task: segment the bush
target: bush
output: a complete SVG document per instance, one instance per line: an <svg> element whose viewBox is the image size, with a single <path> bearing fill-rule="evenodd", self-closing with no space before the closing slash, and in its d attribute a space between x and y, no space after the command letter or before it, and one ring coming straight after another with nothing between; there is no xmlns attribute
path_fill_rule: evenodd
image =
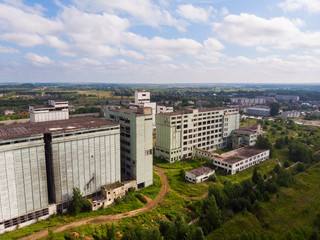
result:
<svg viewBox="0 0 320 240"><path fill-rule="evenodd" d="M284 167L286 168L290 166L290 163L287 161L284 162Z"/></svg>
<svg viewBox="0 0 320 240"><path fill-rule="evenodd" d="M297 165L297 170L298 172L302 172L306 170L306 164L305 164L301 162Z"/></svg>
<svg viewBox="0 0 320 240"><path fill-rule="evenodd" d="M142 203L147 203L147 201L144 196L140 195L142 194L138 194L134 196L139 199Z"/></svg>
<svg viewBox="0 0 320 240"><path fill-rule="evenodd" d="M135 192L135 188L134 187L130 187L128 190L128 192Z"/></svg>
<svg viewBox="0 0 320 240"><path fill-rule="evenodd" d="M217 178L216 178L215 174L212 174L209 178L208 180L213 182L217 182Z"/></svg>

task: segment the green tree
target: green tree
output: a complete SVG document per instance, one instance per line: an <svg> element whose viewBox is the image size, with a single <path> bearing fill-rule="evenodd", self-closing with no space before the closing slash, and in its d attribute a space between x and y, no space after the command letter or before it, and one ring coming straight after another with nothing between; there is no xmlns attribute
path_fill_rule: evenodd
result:
<svg viewBox="0 0 320 240"><path fill-rule="evenodd" d="M280 108L280 104L278 102L274 102L269 104L270 110L270 115L272 116L276 116L279 112Z"/></svg>
<svg viewBox="0 0 320 240"><path fill-rule="evenodd" d="M272 145L267 136L259 135L256 142L255 147L262 149L269 149L270 151L270 156L271 158L274 157L274 150Z"/></svg>
<svg viewBox="0 0 320 240"><path fill-rule="evenodd" d="M90 209L90 205L88 201L82 197L80 190L76 187L73 188L73 193L71 202L68 208L68 212L72 215L76 215L80 213L81 212L89 211Z"/></svg>

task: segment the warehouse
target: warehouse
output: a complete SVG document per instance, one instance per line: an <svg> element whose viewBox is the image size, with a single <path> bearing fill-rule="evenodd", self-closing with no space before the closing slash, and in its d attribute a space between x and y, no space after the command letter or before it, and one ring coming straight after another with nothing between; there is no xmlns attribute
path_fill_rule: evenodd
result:
<svg viewBox="0 0 320 240"><path fill-rule="evenodd" d="M16 225L22 226L30 224L47 217L57 211L62 212L67 206L71 198L73 187L78 187L84 196L93 196L99 194L103 185L119 181L120 177L120 125L102 119L94 118L80 118L75 119L46 122L19 124L0 126L0 228L0 233L14 229ZM50 206L51 203L56 205Z"/></svg>

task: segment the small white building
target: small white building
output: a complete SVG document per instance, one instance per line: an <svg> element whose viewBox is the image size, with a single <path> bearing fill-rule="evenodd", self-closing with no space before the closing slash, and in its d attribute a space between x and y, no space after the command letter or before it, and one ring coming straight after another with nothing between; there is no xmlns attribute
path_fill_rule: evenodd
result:
<svg viewBox="0 0 320 240"><path fill-rule="evenodd" d="M101 186L101 195L96 197L92 199L88 199L89 202L91 206L91 210L94 211L98 210L102 208L105 208L110 205L114 203L116 199L123 199L127 192L128 192L129 188L133 188L136 189L137 187L136 180L132 180L130 181L120 182L116 182L114 183Z"/></svg>
<svg viewBox="0 0 320 240"><path fill-rule="evenodd" d="M235 150L224 153L220 155L218 154L214 154L213 159L213 164L219 168L225 169L226 171L232 175L236 173L268 159L270 154L270 150L260 149L251 146L247 146L247 147L240 148Z"/></svg>
<svg viewBox="0 0 320 240"><path fill-rule="evenodd" d="M173 107L163 106L159 106L158 104L157 109L157 113L169 113L174 111Z"/></svg>
<svg viewBox="0 0 320 240"><path fill-rule="evenodd" d="M185 172L185 179L190 182L193 183L197 183L202 182L208 179L209 177L210 176L215 173L215 170L212 169L208 167L203 167L205 166L198 168Z"/></svg>

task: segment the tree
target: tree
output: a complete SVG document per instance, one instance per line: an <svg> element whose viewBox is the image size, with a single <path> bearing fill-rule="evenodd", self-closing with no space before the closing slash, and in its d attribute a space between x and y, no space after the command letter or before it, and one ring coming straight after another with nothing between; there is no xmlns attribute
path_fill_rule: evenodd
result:
<svg viewBox="0 0 320 240"><path fill-rule="evenodd" d="M256 142L255 147L262 149L269 149L270 151L270 156L271 158L274 157L274 150L272 145L267 136L259 135Z"/></svg>
<svg viewBox="0 0 320 240"><path fill-rule="evenodd" d="M276 116L279 112L280 108L280 104L278 102L274 102L269 104L270 110L270 115L272 116Z"/></svg>
<svg viewBox="0 0 320 240"><path fill-rule="evenodd" d="M294 141L296 142L292 142L289 146L289 158L290 160L295 162L299 161L303 162L307 164L311 163L312 154L311 151L308 146L300 142Z"/></svg>
<svg viewBox="0 0 320 240"><path fill-rule="evenodd" d="M81 212L89 211L90 209L90 205L88 201L82 197L82 196L79 189L76 187L74 187L73 190L72 200L68 208L68 212L73 215L76 215L80 213Z"/></svg>
<svg viewBox="0 0 320 240"><path fill-rule="evenodd" d="M257 184L260 178L261 179L262 179L261 175L258 173L258 169L259 168L255 167L253 172L252 179L251 179L253 183Z"/></svg>

